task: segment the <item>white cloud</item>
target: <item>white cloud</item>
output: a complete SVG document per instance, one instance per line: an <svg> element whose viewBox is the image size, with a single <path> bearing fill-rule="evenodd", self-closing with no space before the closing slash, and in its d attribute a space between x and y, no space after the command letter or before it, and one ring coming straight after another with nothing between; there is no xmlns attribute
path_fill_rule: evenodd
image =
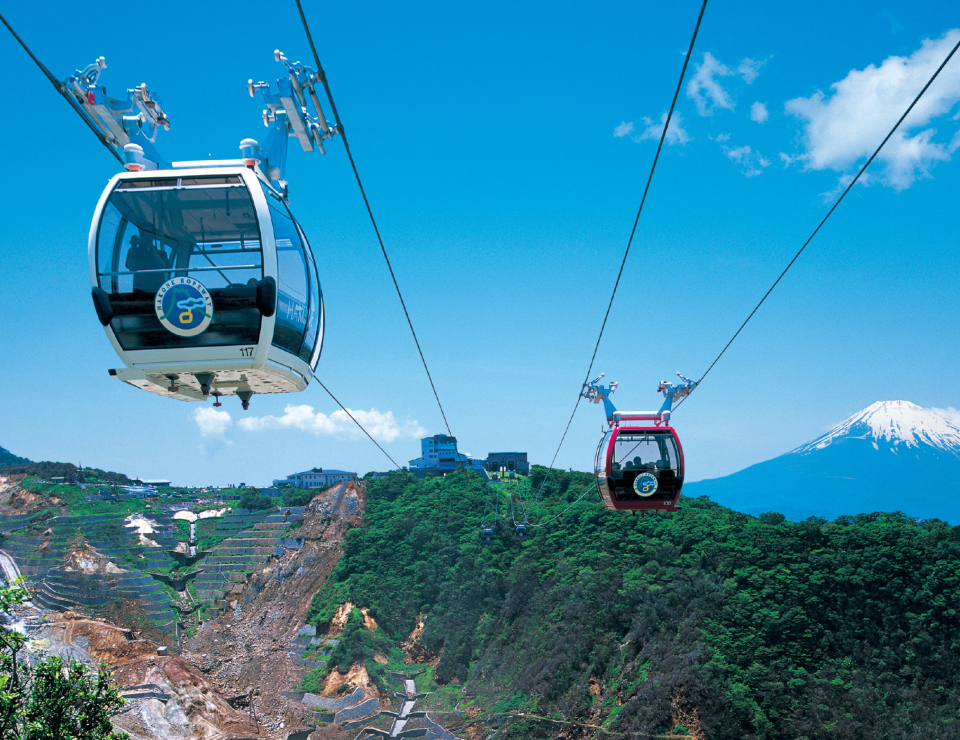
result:
<svg viewBox="0 0 960 740"><path fill-rule="evenodd" d="M737 67L737 71L748 85L756 80L759 75L759 69L765 64L767 60L760 61L756 61L749 58L744 58Z"/></svg>
<svg viewBox="0 0 960 740"><path fill-rule="evenodd" d="M682 126L682 115L676 110L671 118L665 141L668 145L677 144L684 145L691 140L689 133ZM634 137L634 141L639 142L648 139L660 140L667 118L667 112L663 112L658 123L647 117L643 117L644 130Z"/></svg>
<svg viewBox="0 0 960 740"><path fill-rule="evenodd" d="M245 431L259 431L273 429L294 428L320 436L346 436L357 438L364 436L344 410L336 411L329 415L317 412L310 405L294 405L290 404L285 407L283 416L248 417L238 421L238 426ZM399 424L391 411L382 413L374 409L367 411L350 409L350 413L375 438L381 441L390 442L402 437L417 438L425 435L427 431L414 420Z"/></svg>
<svg viewBox="0 0 960 740"><path fill-rule="evenodd" d="M804 121L803 140L805 150L800 156L808 170L830 169L844 174L870 155L960 38L960 30L952 29L938 40L925 39L920 48L908 57L890 56L877 67L871 64L862 70L851 70L844 79L832 84L829 98L819 91L808 98L797 98L786 102L784 110ZM956 138L945 144L935 140L937 128L925 128L912 135L911 131L949 113L960 98L960 65L949 63L877 157L883 163L882 182L898 191L907 188L920 177L928 177L930 169L939 161L949 161L960 140Z"/></svg>
<svg viewBox="0 0 960 740"><path fill-rule="evenodd" d="M758 101L752 104L751 108L750 117L752 121L762 124L768 120L769 114L768 110L765 104Z"/></svg>
<svg viewBox="0 0 960 740"><path fill-rule="evenodd" d="M210 407L200 407L195 409L192 415L193 419L199 428L200 432L203 437L221 437L232 423L231 414L226 411L219 411Z"/></svg>
<svg viewBox="0 0 960 740"><path fill-rule="evenodd" d="M696 72L687 85L687 96L695 103L700 116L709 116L718 108L733 110L735 105L732 99L716 78L734 75L733 71L713 57L709 52L705 52L702 64L696 66Z"/></svg>
<svg viewBox="0 0 960 740"><path fill-rule="evenodd" d="M948 407L944 409L935 407L930 409L930 410L947 419L955 423L960 424L960 410L952 407Z"/></svg>
<svg viewBox="0 0 960 740"><path fill-rule="evenodd" d="M731 137L731 133L722 133L715 136L715 141L720 143L724 143L728 141Z"/></svg>
<svg viewBox="0 0 960 740"><path fill-rule="evenodd" d="M614 137L621 138L631 133L634 129L634 123L622 122L614 129Z"/></svg>
<svg viewBox="0 0 960 740"><path fill-rule="evenodd" d="M763 170L772 163L764 157L758 152L753 150L749 145L733 148L724 146L723 149L727 157L741 166L743 174L749 178L762 174Z"/></svg>

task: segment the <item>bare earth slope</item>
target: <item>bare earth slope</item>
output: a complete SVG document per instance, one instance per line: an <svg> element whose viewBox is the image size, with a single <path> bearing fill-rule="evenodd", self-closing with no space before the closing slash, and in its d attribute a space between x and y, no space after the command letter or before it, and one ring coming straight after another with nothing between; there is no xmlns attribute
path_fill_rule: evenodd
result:
<svg viewBox="0 0 960 740"><path fill-rule="evenodd" d="M238 604L216 620L205 622L184 648L183 658L199 667L220 692L238 706L243 706L258 725L260 737L285 738L293 730L316 725L305 707L284 697L281 692L294 690L306 670L294 663L295 656L287 650L302 626L311 599L338 561L342 552L340 545L347 530L358 525L362 515L363 485L351 482L341 484L313 500L304 512L302 525L290 533L291 537L304 538L302 549L287 551L260 568L250 579L239 596L233 595Z"/></svg>

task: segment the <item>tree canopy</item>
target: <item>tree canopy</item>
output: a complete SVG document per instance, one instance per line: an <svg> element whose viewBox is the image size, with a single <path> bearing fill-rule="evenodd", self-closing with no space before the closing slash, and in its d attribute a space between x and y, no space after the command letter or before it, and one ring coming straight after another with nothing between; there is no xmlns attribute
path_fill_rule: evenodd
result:
<svg viewBox="0 0 960 740"><path fill-rule="evenodd" d="M93 670L80 662L50 655L32 667L21 657L27 641L25 636L6 625L0 625L0 740L127 740L127 734L113 730L110 718L124 703L103 664ZM8 615L29 596L19 584L9 588L0 588L0 609Z"/></svg>
<svg viewBox="0 0 960 740"><path fill-rule="evenodd" d="M639 733L666 732L679 712L694 717L709 738L960 737L960 621L960 529L937 520L919 521L898 513L878 513L793 523L775 512L752 518L703 499L681 499L681 513L645 517L606 511L592 494L523 541L516 538L501 495L501 516L494 543L483 545L478 534L488 492L485 481L461 471L443 478L417 480L404 472L367 481L365 524L347 533L342 559L314 599L308 618L323 629L343 601L368 610L380 626L373 638L344 640L337 662L373 651L376 640L403 641L424 616L423 646L439 654L436 680L465 682L465 694L495 700L517 694L536 711L580 718L599 712L609 730ZM593 484L588 474L552 470L542 501L529 519L534 525L562 511ZM547 470L536 468L531 479L535 491Z"/></svg>

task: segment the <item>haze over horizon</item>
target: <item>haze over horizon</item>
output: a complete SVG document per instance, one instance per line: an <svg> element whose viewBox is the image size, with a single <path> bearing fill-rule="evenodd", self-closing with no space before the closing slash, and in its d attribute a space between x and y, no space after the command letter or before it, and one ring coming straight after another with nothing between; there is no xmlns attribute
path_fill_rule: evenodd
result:
<svg viewBox="0 0 960 740"><path fill-rule="evenodd" d="M620 2L600 8L408 5L401 7L304 5L355 157L453 433L466 453L526 450L532 463L549 464L576 399L626 244L699 3L646 8ZM960 35L955 17L943 3L811 3L796 18L789 9L737 2L709 6L594 369L621 384L613 400L622 409L657 408L657 381L702 373L823 216L838 187L857 170ZM673 419L685 447L689 481L720 477L795 449L876 401L905 399L955 420L960 416L958 347L960 254L954 225L960 60L954 58L885 150L710 375ZM0 187L7 223L0 244L8 277L0 286L6 389L0 396L0 445L25 458L75 462L180 484L266 483L314 465L366 472L391 466L316 384L297 395L255 396L249 410L163 400L107 377L120 364L97 321L89 296L87 241L93 208L117 165L7 33L0 40L21 113L0 119L11 171ZM280 73L273 49L308 63L309 50L293 3L272 10L240 2L228 12L176 1L148 11L109 1L96 12L42 0L4 11L11 24L58 79L104 55L108 65L100 81L113 96L144 81L173 121L156 145L170 160L234 158L241 138L261 136L260 101L249 100L246 79L274 81ZM445 431L339 139L332 140L324 157L289 146L290 203L317 254L328 317L318 375L402 466L419 455L419 437ZM557 467L589 470L604 417L593 405L582 405L557 460Z"/></svg>

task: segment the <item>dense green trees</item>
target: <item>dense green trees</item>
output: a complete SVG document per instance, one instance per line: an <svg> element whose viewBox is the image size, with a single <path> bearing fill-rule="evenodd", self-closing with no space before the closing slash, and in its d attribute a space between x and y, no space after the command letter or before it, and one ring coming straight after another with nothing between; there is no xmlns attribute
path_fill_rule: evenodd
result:
<svg viewBox="0 0 960 740"><path fill-rule="evenodd" d="M0 467L4 467L16 465L24 465L32 463L29 459L20 457L14 454L2 447L0 447Z"/></svg>
<svg viewBox="0 0 960 740"><path fill-rule="evenodd" d="M31 667L21 658L27 639L14 629L0 625L0 740L126 740L127 734L113 731L110 717L123 703L104 666L92 673L88 667L76 661L66 661L56 656L48 657ZM11 588L0 588L0 608L5 614L28 597L26 591L17 585Z"/></svg>
<svg viewBox="0 0 960 740"><path fill-rule="evenodd" d="M245 491L241 496L238 503L238 508L245 510L256 511L269 509L274 506L274 500L269 496L265 496L260 494L259 490L253 489L254 490Z"/></svg>
<svg viewBox="0 0 960 740"><path fill-rule="evenodd" d="M443 479L416 480L402 472L368 482L365 526L347 533L342 560L315 599L308 618L323 627L344 600L369 609L380 625L379 639L402 640L412 631L420 614L426 615L423 645L440 653L436 679L465 681L467 693L492 701L519 693L540 712L557 712L572 717L600 714L610 729L639 733L671 730L679 717L694 718L710 738L960 738L960 529L935 520L920 522L900 514L875 514L791 523L776 513L752 518L701 499L684 499L679 514L639 517L604 511L593 494L521 542L514 537L512 523L501 519L496 542L482 546L478 532L487 492L481 478L460 472ZM553 471L533 523L560 512L593 483L587 474ZM351 660L374 648L351 639L348 646ZM532 481L535 491L546 470L537 468ZM591 678L601 685L599 699L589 690Z"/></svg>

